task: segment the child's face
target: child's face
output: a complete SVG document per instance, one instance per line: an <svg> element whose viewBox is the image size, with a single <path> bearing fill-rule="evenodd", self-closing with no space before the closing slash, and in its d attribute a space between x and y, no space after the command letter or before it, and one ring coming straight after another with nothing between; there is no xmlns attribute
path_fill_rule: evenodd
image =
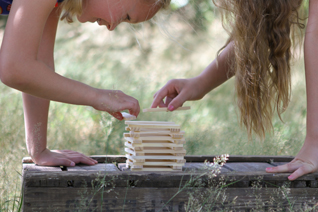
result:
<svg viewBox="0 0 318 212"><path fill-rule="evenodd" d="M78 20L83 23L86 22L95 22L97 21L99 25L104 25L111 31L115 29L117 25L122 22L137 23L142 22L148 20L153 17L160 8L160 6L154 4L156 0L83 0L83 12L79 17L78 15Z"/></svg>

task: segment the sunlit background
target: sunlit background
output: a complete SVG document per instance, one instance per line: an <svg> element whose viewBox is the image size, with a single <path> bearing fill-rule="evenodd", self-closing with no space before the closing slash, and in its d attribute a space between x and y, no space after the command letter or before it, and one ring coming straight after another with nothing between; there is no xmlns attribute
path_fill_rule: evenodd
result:
<svg viewBox="0 0 318 212"><path fill-rule="evenodd" d="M138 99L142 109L150 107L153 94L164 85L169 79L194 77L201 73L206 66L215 59L217 52L224 44L228 36L222 27L218 12L210 0L172 0L171 10L161 12L154 20L137 25L121 24L114 32L110 32L104 27L89 23L85 24L74 23L68 24L61 22L59 26L55 50L56 72L65 76L99 88L108 89L118 89ZM283 116L284 124L275 116L273 120L274 130L263 142L254 136L249 142L245 129L240 127L235 99L234 83L232 79L208 94L201 101L184 103L193 108L189 111L166 113L141 113L137 120L172 121L181 125L186 134L186 149L188 155L217 155L226 153L231 155L294 155L299 151L305 136L305 126L306 104L303 59L301 58L293 62L293 70L292 98L290 106ZM52 102L50 108L48 134L48 149L69 149L89 155L118 154L124 154L124 143L123 136L125 124L116 120L106 113L96 111L92 108ZM21 185L21 161L23 157L28 156L24 140L24 126L21 93L0 83L0 211L10 211L19 198ZM6 16L0 18L0 39L2 39Z"/></svg>

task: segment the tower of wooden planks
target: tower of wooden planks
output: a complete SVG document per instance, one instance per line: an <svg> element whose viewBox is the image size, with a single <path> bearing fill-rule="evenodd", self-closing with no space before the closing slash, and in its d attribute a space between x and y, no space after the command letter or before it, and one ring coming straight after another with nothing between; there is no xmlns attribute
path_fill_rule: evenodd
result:
<svg viewBox="0 0 318 212"><path fill-rule="evenodd" d="M139 121L138 121L126 121L125 124L127 125L125 129L130 133L124 133L125 143L126 148L125 149L127 159L126 164L128 169L130 166L131 171L180 171L186 162L184 158L186 151L183 146L185 144L184 131L180 131L180 126L172 122Z"/></svg>

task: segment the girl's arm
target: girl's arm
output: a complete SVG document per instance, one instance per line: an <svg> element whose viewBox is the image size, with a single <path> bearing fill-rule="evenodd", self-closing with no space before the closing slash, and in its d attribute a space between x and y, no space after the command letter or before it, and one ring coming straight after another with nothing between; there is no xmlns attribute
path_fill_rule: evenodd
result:
<svg viewBox="0 0 318 212"><path fill-rule="evenodd" d="M185 101L194 100L198 100L202 98L209 92L215 88L220 85L233 76L233 73L229 73L229 57L232 57L233 53L233 44L232 42L227 45L218 58L213 61L199 76L193 78L187 79L175 79L171 80L162 88L154 95L154 99L151 107L154 108L158 106L161 107L167 107L171 111L181 106ZM162 99L166 98L165 103Z"/></svg>
<svg viewBox="0 0 318 212"><path fill-rule="evenodd" d="M1 49L0 56L0 76L2 81L9 86L29 94L42 98L66 103L91 106L98 110L106 111L119 119L122 119L120 111L128 109L130 113L137 116L140 110L138 101L133 98L126 95L120 91L116 91L97 89L76 81L63 77L56 73L51 71L49 66L39 59L38 56L43 31L47 20L54 7L56 0L36 0L32 1L18 0L14 0L9 16Z"/></svg>
<svg viewBox="0 0 318 212"><path fill-rule="evenodd" d="M310 0L309 3L309 17L306 31L305 40L305 50L304 54L305 60L306 87L307 95L307 133L304 144L299 152L293 161L285 165L267 169L267 172L294 172L288 177L290 180L294 180L303 175L314 172L318 170L318 91L318 61L317 59L318 51L318 0Z"/></svg>
<svg viewBox="0 0 318 212"><path fill-rule="evenodd" d="M58 165L71 166L79 162L90 165L96 164L96 161L86 156L74 151L51 151L47 149L47 124L48 118L49 100L36 97L29 94L23 93L24 118L25 122L26 143L29 155L31 156L34 162L39 165L46 165L53 166ZM48 18L44 29L38 53L38 60L41 61L49 67L52 72L54 72L54 57L53 55L56 31L59 19L59 15L56 9L54 9Z"/></svg>

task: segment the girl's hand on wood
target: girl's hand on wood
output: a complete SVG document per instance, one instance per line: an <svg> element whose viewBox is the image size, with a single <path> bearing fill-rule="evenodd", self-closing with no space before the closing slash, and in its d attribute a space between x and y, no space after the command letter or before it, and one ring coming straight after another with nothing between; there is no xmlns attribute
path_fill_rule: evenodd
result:
<svg viewBox="0 0 318 212"><path fill-rule="evenodd" d="M297 155L290 163L283 165L266 169L266 172L273 173L279 173L292 172L292 174L287 178L292 181L306 174L312 173L318 171L318 148L317 144L313 143L306 139L306 140L303 146ZM310 144L315 144L313 145Z"/></svg>
<svg viewBox="0 0 318 212"><path fill-rule="evenodd" d="M43 151L34 158L32 158L35 164L42 166L74 166L78 163L82 163L88 165L94 165L98 163L98 162L78 152L73 151L69 150L54 150L50 151L49 149L46 149Z"/></svg>
<svg viewBox="0 0 318 212"><path fill-rule="evenodd" d="M123 115L122 117L121 111L128 110L130 114L135 116L137 117L140 111L139 101L132 97L127 95L121 91L117 90L104 90L98 89L96 101L95 100L96 104L92 106L97 110L101 111L105 111L107 112L114 117L119 120L123 120Z"/></svg>
<svg viewBox="0 0 318 212"><path fill-rule="evenodd" d="M200 99L205 95L201 92L199 78L193 78L189 79L175 79L168 81L169 82L156 93L154 95L154 99L151 108L162 107L166 107L171 111L181 106L182 106L185 101L194 100L198 100ZM165 103L164 101L165 98Z"/></svg>

